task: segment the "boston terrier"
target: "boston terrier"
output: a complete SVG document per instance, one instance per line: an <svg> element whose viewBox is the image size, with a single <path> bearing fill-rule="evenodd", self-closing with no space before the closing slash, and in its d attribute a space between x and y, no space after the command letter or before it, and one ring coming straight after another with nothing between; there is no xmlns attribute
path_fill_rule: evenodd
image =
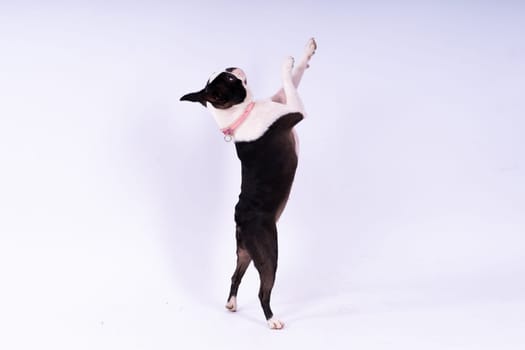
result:
<svg viewBox="0 0 525 350"><path fill-rule="evenodd" d="M282 66L282 79L283 87L273 96L266 100L254 101L244 72L238 68L228 68L211 76L202 90L184 95L180 100L185 101L198 102L209 109L223 134L226 141L233 141L241 164L241 191L235 211L237 253L237 265L231 280L231 286L226 308L233 312L237 309L236 297L241 280L252 259L260 277L259 299L270 329L283 329L284 323L275 317L270 306L270 297L276 276L278 252L277 233L276 224L288 200L298 161L297 150L298 140L293 127L304 118L303 105L297 91L298 86L305 70L309 67L309 62L317 47L313 38L308 41L304 55L295 67L293 57L287 57Z"/></svg>

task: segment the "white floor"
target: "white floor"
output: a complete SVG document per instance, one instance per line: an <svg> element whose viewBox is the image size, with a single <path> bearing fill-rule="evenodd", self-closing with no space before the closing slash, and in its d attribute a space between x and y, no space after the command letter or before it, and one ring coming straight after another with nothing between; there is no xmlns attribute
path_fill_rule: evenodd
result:
<svg viewBox="0 0 525 350"><path fill-rule="evenodd" d="M456 280L449 278L436 279L427 284L417 280L394 283L385 278L375 284L359 276L358 269L351 265L344 268L356 272L356 283L351 282L352 276L340 277L336 269L323 272L314 267L312 261L293 261L293 248L283 232L279 276L273 297L273 310L287 325L281 332L267 329L257 298L258 281L253 266L248 271L240 290L238 311L233 314L224 308L233 261L232 250L227 248L233 240L217 245L217 252L208 257L194 258L195 240L187 238L186 254L179 255L150 242L147 234L129 228L129 237L117 239L60 238L60 247L51 233L46 237L27 237L28 242L16 237L2 243L3 280L0 325L2 331L1 346L6 349L27 349L42 348L65 349L164 349L180 348L195 349L230 349L284 347L347 349L353 347L364 349L522 349L525 342L525 300L520 281L515 281L516 290L509 290L509 279ZM314 256L318 265L328 269L333 257ZM391 267L384 264L383 269L392 273ZM370 275L379 274L368 266Z"/></svg>
<svg viewBox="0 0 525 350"><path fill-rule="evenodd" d="M430 295L426 292L377 290L297 298L292 290L281 290L274 297L274 307L286 322L286 328L281 331L272 331L266 328L258 303L253 294L241 298L242 303L237 313L225 311L219 298L200 300L175 294L173 289L140 290L140 285L132 291L122 289L119 296L109 284L105 294L102 289L98 295L71 294L53 299L37 298L17 300L20 304L3 311L1 326L3 330L2 347L8 349L52 348L57 349L170 349L174 348L201 349L232 349L298 346L307 349L331 348L344 349L355 347L362 349L522 349L525 340L523 335L525 304L523 300L498 301L494 300L441 300L440 295ZM144 280L143 284L151 286L156 281Z"/></svg>

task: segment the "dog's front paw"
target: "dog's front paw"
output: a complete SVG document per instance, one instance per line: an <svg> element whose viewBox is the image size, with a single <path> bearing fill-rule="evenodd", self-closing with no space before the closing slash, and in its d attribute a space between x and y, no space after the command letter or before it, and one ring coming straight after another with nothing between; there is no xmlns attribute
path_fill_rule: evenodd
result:
<svg viewBox="0 0 525 350"><path fill-rule="evenodd" d="M311 58L315 53L317 48L317 44L314 38L310 38L306 45L305 52L303 58L301 59L300 66L307 68L309 68L309 62Z"/></svg>
<svg viewBox="0 0 525 350"><path fill-rule="evenodd" d="M278 319L272 318L267 321L270 329L275 330L280 330L284 328L284 323Z"/></svg>
<svg viewBox="0 0 525 350"><path fill-rule="evenodd" d="M285 59L285 60L282 67L283 71L283 73L287 74L291 73L294 66L294 62L295 62L294 58L291 56L290 56Z"/></svg>
<svg viewBox="0 0 525 350"><path fill-rule="evenodd" d="M310 38L306 45L305 56L306 56L308 60L314 55L317 48L317 44L315 40L315 38Z"/></svg>

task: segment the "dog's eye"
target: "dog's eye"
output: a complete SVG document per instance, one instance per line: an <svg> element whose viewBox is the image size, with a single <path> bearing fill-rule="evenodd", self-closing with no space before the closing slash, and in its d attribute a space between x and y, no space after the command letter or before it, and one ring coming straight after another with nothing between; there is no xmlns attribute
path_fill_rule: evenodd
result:
<svg viewBox="0 0 525 350"><path fill-rule="evenodd" d="M227 78L228 81L232 82L236 79L235 76L231 75L228 75Z"/></svg>

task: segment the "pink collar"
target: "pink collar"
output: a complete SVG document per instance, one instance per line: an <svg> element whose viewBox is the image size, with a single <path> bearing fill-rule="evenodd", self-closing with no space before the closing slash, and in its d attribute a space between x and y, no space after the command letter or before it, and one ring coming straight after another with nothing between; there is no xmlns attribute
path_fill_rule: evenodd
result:
<svg viewBox="0 0 525 350"><path fill-rule="evenodd" d="M231 141L233 135L236 129L246 120L253 108L255 104L254 102L251 102L246 108L240 117L236 120L229 126L225 128L221 129L221 130L225 136L225 140L227 141Z"/></svg>

